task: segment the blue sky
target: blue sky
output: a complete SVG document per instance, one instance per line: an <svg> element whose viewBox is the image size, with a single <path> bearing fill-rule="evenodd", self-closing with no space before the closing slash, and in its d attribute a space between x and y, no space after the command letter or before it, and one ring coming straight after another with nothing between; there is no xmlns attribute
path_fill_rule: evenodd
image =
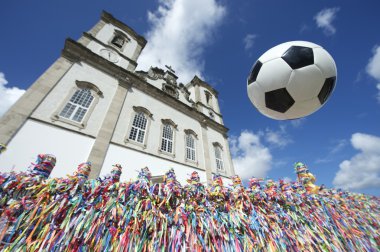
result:
<svg viewBox="0 0 380 252"><path fill-rule="evenodd" d="M277 179L285 177L295 179L293 164L298 161L303 161L316 176L318 183L376 195L380 195L380 51L379 14L380 2L376 0L360 1L284 1L213 0L129 1L44 1L9 1L0 3L0 24L2 36L0 50L0 114L53 63L59 55L66 37L78 39L82 32L89 30L98 20L102 10L106 10L144 36L149 42L139 63L141 69L145 69L151 64L170 64L179 74L182 82L187 82L194 74L198 74L217 89L225 124L230 130L231 147L237 171L244 177L255 175ZM335 58L338 71L338 79L336 89L325 106L315 113L303 119L295 121L277 121L264 117L251 104L246 93L246 80L251 66L265 51L278 44L293 40L305 40L321 45Z"/></svg>

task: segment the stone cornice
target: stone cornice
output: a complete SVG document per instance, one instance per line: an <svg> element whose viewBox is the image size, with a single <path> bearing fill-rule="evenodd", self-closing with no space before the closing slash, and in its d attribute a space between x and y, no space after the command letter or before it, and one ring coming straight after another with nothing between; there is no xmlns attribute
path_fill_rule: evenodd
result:
<svg viewBox="0 0 380 252"><path fill-rule="evenodd" d="M147 41L144 37L140 35L127 25L115 18L109 13L105 11L103 11L101 17L101 19L107 23L110 23L121 29L131 35L138 43L142 48L144 48L147 42Z"/></svg>
<svg viewBox="0 0 380 252"><path fill-rule="evenodd" d="M218 142L214 142L212 143L214 147L220 147L223 151L223 145L222 145Z"/></svg>
<svg viewBox="0 0 380 252"><path fill-rule="evenodd" d="M191 116L195 119L199 121L201 125L211 127L225 136L229 130L225 126L216 122L194 108L187 105L152 85L148 83L141 77L136 74L129 71L112 63L100 56L96 54L81 44L72 39L66 39L64 48L62 51L62 56L74 62L78 62L82 61L122 81L130 84L134 87L154 97L176 109Z"/></svg>
<svg viewBox="0 0 380 252"><path fill-rule="evenodd" d="M217 115L221 118L223 118L223 116L219 113L217 112L212 108L208 106L207 106L201 102L199 101L197 102L196 103L197 106L201 106L207 109L210 109L213 113Z"/></svg>
<svg viewBox="0 0 380 252"><path fill-rule="evenodd" d="M168 124L172 125L176 130L178 125L174 123L171 119L161 119L161 122L164 124Z"/></svg>
<svg viewBox="0 0 380 252"><path fill-rule="evenodd" d="M93 89L101 98L103 95L103 94L101 90L94 84L86 81L82 81L76 80L76 85L80 88L86 88Z"/></svg>
<svg viewBox="0 0 380 252"><path fill-rule="evenodd" d="M191 129L186 129L184 130L185 134L190 134L194 135L195 138L198 138L198 135Z"/></svg>
<svg viewBox="0 0 380 252"><path fill-rule="evenodd" d="M149 116L151 119L153 116L153 115L147 108L139 106L133 106L134 111L138 112L142 112Z"/></svg>

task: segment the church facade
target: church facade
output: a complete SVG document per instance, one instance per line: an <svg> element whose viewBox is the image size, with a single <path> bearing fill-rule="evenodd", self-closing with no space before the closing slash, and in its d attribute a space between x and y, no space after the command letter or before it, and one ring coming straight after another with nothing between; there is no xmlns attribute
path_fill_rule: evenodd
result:
<svg viewBox="0 0 380 252"><path fill-rule="evenodd" d="M0 156L0 171L25 170L39 153L49 153L57 156L57 165L50 176L62 176L73 173L81 162L89 161L93 164L90 177L94 178L108 174L115 163L123 165L122 180L135 179L140 168L147 166L158 181L163 174L172 167L175 171L178 179L182 184L192 171L198 171L203 182L210 182L214 172L226 179L235 174L227 139L228 130L224 125L218 102L218 91L196 76L187 84L178 83L175 71L168 65L163 69L153 66L145 71L136 71L138 58L147 41L128 26L115 18L109 13L103 12L100 21L77 41L67 39L61 55L33 84L25 93L4 115L0 120L0 142L8 145L8 150Z"/></svg>

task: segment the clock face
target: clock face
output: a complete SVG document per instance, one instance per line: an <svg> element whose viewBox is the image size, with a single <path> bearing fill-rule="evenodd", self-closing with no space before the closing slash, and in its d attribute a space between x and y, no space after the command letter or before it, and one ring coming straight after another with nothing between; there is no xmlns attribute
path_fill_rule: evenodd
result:
<svg viewBox="0 0 380 252"><path fill-rule="evenodd" d="M115 63L119 61L119 57L117 53L110 49L101 49L100 51L100 55L111 62Z"/></svg>

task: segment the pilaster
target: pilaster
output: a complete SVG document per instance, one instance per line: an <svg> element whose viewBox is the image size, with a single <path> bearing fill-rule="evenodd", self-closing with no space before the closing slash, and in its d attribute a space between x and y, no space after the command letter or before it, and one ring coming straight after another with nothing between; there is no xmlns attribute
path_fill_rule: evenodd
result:
<svg viewBox="0 0 380 252"><path fill-rule="evenodd" d="M212 183L212 171L211 166L210 151L208 141L207 129L207 125L206 122L202 122L201 124L201 128L203 145L204 156L205 164L205 168L204 166L206 173L207 185L211 185Z"/></svg>
<svg viewBox="0 0 380 252"><path fill-rule="evenodd" d="M197 106L198 111L200 111L200 107L199 103L201 103L200 87L200 86L196 84L194 87L195 91L195 102Z"/></svg>
<svg viewBox="0 0 380 252"><path fill-rule="evenodd" d="M216 107L213 109L219 114L221 114L219 103L218 98L218 96L215 96L215 101Z"/></svg>
<svg viewBox="0 0 380 252"><path fill-rule="evenodd" d="M225 143L224 144L226 148L228 158L229 168L230 166L229 170L229 174L227 175L231 176L234 176L235 174L234 166L233 164L230 150L229 145L228 139L226 135L225 134L224 139Z"/></svg>
<svg viewBox="0 0 380 252"><path fill-rule="evenodd" d="M137 60L140 55L143 48L142 46L138 45L137 45L132 57L132 60L137 61Z"/></svg>
<svg viewBox="0 0 380 252"><path fill-rule="evenodd" d="M88 159L92 164L92 169L89 177L93 179L97 178L101 171L107 152L114 131L121 111L128 92L129 84L122 82L118 87L109 109L104 120L94 144L89 155Z"/></svg>
<svg viewBox="0 0 380 252"><path fill-rule="evenodd" d="M31 115L34 111L54 87L69 70L73 64L73 62L63 57L60 57L45 71L7 112L0 119L0 143L8 144L17 132Z"/></svg>

